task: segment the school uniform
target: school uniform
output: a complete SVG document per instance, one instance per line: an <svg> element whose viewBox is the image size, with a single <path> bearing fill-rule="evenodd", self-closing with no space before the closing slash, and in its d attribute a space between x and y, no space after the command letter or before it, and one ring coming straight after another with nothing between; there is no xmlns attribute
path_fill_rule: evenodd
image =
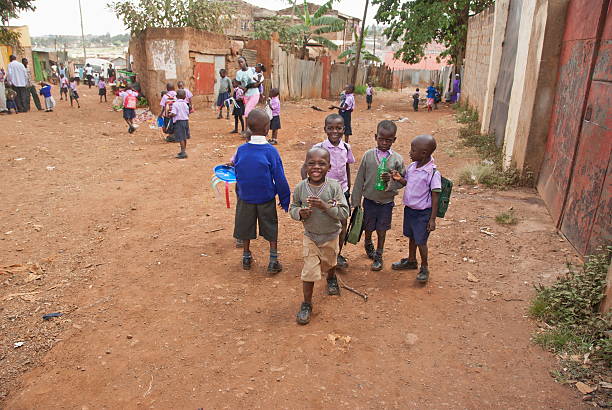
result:
<svg viewBox="0 0 612 410"><path fill-rule="evenodd" d="M220 107L224 106L225 102L230 98L231 81L227 76L220 79L219 88L216 105Z"/></svg>
<svg viewBox="0 0 612 410"><path fill-rule="evenodd" d="M373 100L373 96L372 87L367 87L366 90L366 102L369 104L371 104Z"/></svg>
<svg viewBox="0 0 612 410"><path fill-rule="evenodd" d="M277 241L278 235L278 219L276 209L276 196L278 195L281 207L287 212L291 195L289 186L285 176L283 165L278 150L273 146L267 143L266 137L253 135L249 142L238 147L234 160L234 165L237 182L236 187L238 198L235 217L234 238L244 240L257 239L257 226L259 230L259 235L264 237L268 241Z"/></svg>
<svg viewBox="0 0 612 410"><path fill-rule="evenodd" d="M301 275L301 281L312 282L320 280L323 273L336 266L339 249L338 237L342 228L341 221L347 219L349 215L349 208L343 193L340 183L333 179L327 178L321 187L313 187L308 184L308 179L299 182L294 191L289 213L294 220L302 221L304 226L303 249L304 264ZM308 207L307 198L315 195L324 202L332 205L329 209L323 210L316 208L312 208L312 215L303 221L299 214L300 210Z"/></svg>
<svg viewBox="0 0 612 410"><path fill-rule="evenodd" d="M330 155L330 163L331 167L327 174L328 178L333 179L339 182L348 202L349 194L349 185L348 176L346 168L346 164L352 164L356 162L355 158L350 145L342 141L335 147L327 138L326 140L313 146L314 147L321 147L327 150Z"/></svg>
<svg viewBox="0 0 612 410"><path fill-rule="evenodd" d="M269 105L271 109L272 113L272 118L270 122L270 129L273 130L281 129L280 112L280 100L278 96L276 97L272 97L270 100Z"/></svg>
<svg viewBox="0 0 612 410"><path fill-rule="evenodd" d="M122 100L123 110L123 118L126 119L132 119L136 118L135 109L125 107L126 101L126 99L129 95L137 97L138 95L137 91L131 90L126 90L128 91L123 91L118 95L120 96Z"/></svg>
<svg viewBox="0 0 612 410"><path fill-rule="evenodd" d="M432 192L441 192L441 175L437 170L433 157L428 163L419 168L416 162L411 163L406 169L404 176L407 183L403 197L404 210L403 231L404 236L414 239L415 243L418 245L426 244L429 236L427 228L432 212Z"/></svg>
<svg viewBox="0 0 612 410"><path fill-rule="evenodd" d="M105 81L100 80L98 83L99 92L99 96L106 96L107 92L106 85Z"/></svg>
<svg viewBox="0 0 612 410"><path fill-rule="evenodd" d="M55 101L51 94L51 87L50 85L46 85L40 89L39 93L44 97L45 101L45 106L47 111L51 110L56 106Z"/></svg>
<svg viewBox="0 0 612 410"><path fill-rule="evenodd" d="M353 189L351 202L353 207L362 205L364 213L363 222L364 230L369 231L385 231L391 229L392 213L394 205L394 198L398 193L398 189L401 188L400 184L392 180L389 181L386 190L382 191L376 190L377 171L380 163L383 157L387 157L387 167L388 171L395 170L403 175L405 171L404 161L401 155L391 150L385 152L379 151L376 147L367 151L362 158Z"/></svg>
<svg viewBox="0 0 612 410"><path fill-rule="evenodd" d="M188 103L182 99L178 99L172 106L171 113L176 115L171 118L174 124L174 138L176 142L184 141L190 138L189 119L189 115L190 109Z"/></svg>
<svg viewBox="0 0 612 410"><path fill-rule="evenodd" d="M351 121L352 113L355 107L355 98L353 93L345 94L344 99L344 108L339 110L339 114L341 115L344 120L344 135L348 136L352 135L352 130Z"/></svg>
<svg viewBox="0 0 612 410"><path fill-rule="evenodd" d="M244 91L240 88L235 88L233 97L235 101L234 107L232 112L235 117L242 117L244 114L244 99L243 101Z"/></svg>

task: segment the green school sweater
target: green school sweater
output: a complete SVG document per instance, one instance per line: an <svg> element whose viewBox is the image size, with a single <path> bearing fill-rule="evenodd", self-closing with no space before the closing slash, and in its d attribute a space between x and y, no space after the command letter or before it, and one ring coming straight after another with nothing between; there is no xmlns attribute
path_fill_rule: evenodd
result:
<svg viewBox="0 0 612 410"><path fill-rule="evenodd" d="M376 147L369 150L363 155L353 187L351 198L351 202L353 207L361 206L362 198L363 197L376 202L384 204L389 203L394 201L394 197L398 194L398 189L403 188L400 184L392 180L389 182L385 191L379 191L375 189L377 175L377 171L379 164L376 155ZM391 155L387 159L387 168L390 170L395 170L404 176L405 168L402 156L395 151L391 151Z"/></svg>
<svg viewBox="0 0 612 410"><path fill-rule="evenodd" d="M303 221L306 236L313 240L315 243L320 244L327 242L337 237L341 230L341 220L347 219L349 215L349 208L341 186L337 181L327 178L327 185L323 188L318 197L325 202L336 201L337 205L324 211L313 207L311 216ZM294 220L301 221L299 213L300 209L308 207L307 198L312 195L308 191L308 180L306 179L296 185L293 195L293 199L289 209L290 215ZM311 190L316 194L321 187L310 187Z"/></svg>

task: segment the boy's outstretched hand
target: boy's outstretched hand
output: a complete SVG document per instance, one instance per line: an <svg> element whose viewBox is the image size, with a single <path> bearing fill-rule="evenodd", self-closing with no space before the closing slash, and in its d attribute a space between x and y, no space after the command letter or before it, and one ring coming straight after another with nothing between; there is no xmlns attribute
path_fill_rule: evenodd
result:
<svg viewBox="0 0 612 410"><path fill-rule="evenodd" d="M435 218L431 218L428 223L427 227L427 231L430 232L435 231L436 227L436 223Z"/></svg>
<svg viewBox="0 0 612 410"><path fill-rule="evenodd" d="M391 177L394 181L398 182L403 185L406 185L406 181L404 177L396 170L391 170Z"/></svg>
<svg viewBox="0 0 612 410"><path fill-rule="evenodd" d="M385 172L381 174L381 179L385 182L389 182L391 179L391 174L389 172Z"/></svg>
<svg viewBox="0 0 612 410"><path fill-rule="evenodd" d="M305 220L309 218L311 216L312 212L313 211L309 208L303 208L299 210L299 215L301 219L301 220Z"/></svg>

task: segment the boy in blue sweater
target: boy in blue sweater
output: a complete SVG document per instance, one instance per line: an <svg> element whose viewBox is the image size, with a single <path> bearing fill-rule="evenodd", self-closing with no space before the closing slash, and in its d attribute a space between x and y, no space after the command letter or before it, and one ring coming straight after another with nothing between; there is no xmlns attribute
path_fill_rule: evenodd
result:
<svg viewBox="0 0 612 410"><path fill-rule="evenodd" d="M278 194L281 206L287 213L290 201L290 189L284 173L283 165L278 150L267 142L267 136L270 126L269 116L262 109L254 109L248 116L247 125L252 134L249 142L240 146L235 154L234 165L236 174L238 202L236 208L234 236L237 240L243 240L243 256L242 263L243 269L247 270L251 269L252 259L250 248L250 240L257 239L257 224L259 228L259 234L270 243L270 260L268 266L268 273L275 274L282 271L282 266L278 260L277 246L278 230L278 222L275 198Z"/></svg>

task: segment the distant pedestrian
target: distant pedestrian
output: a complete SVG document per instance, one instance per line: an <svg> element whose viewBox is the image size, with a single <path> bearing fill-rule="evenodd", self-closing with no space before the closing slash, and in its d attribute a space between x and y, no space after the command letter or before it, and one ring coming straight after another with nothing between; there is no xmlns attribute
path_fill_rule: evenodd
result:
<svg viewBox="0 0 612 410"><path fill-rule="evenodd" d="M54 99L51 93L51 88L52 88L50 84L43 82L40 83L41 88L39 92L44 98L45 100L45 112L52 112L56 104Z"/></svg>
<svg viewBox="0 0 612 410"><path fill-rule="evenodd" d="M236 74L236 79L238 80L245 91L244 99L245 103L244 117L248 118L249 113L257 106L260 98L259 83L255 82L254 78L256 74L254 69L249 67L246 58L242 57L238 57L238 63L240 68Z"/></svg>
<svg viewBox="0 0 612 410"><path fill-rule="evenodd" d="M102 98L104 98L104 102L107 102L107 93L106 82L104 78L105 77L100 77L98 83L98 96L99 94L100 103L102 103Z"/></svg>
<svg viewBox="0 0 612 410"><path fill-rule="evenodd" d="M128 85L124 91L120 92L119 96L120 96L122 100L123 110L123 117L128 125L128 133L132 133L136 130L137 126L134 125L133 121L136 116L135 111L137 105L137 101L138 93L135 91Z"/></svg>
<svg viewBox="0 0 612 410"><path fill-rule="evenodd" d="M36 106L37 110L42 110L42 106L35 86L32 81L32 74L30 69L28 66L28 62L27 58L22 58L22 63L25 67L27 71L27 87L29 95L27 99L27 108L29 111L30 105L30 100L29 96L31 96L35 106Z"/></svg>
<svg viewBox="0 0 612 410"><path fill-rule="evenodd" d="M413 103L413 108L415 112L417 112L419 107L420 95L419 88L416 88L416 90L414 94L412 95Z"/></svg>
<svg viewBox="0 0 612 410"><path fill-rule="evenodd" d="M85 74L87 83L89 88L91 88L93 84L93 67L89 64L91 63L87 63L85 67Z"/></svg>
<svg viewBox="0 0 612 410"><path fill-rule="evenodd" d="M265 74L263 74L266 70L265 66L261 63L257 63L254 68L255 74L253 80L259 83L258 89L260 94L260 102L265 97L264 94L264 88L263 84L265 80L264 75Z"/></svg>
<svg viewBox="0 0 612 410"><path fill-rule="evenodd" d="M172 108L169 114L174 124L174 140L180 143L180 147L181 151L176 155L176 158L181 159L187 158L186 147L187 139L190 139L189 118L190 110L186 100L186 93L184 89L179 89L177 92L177 100L172 106Z"/></svg>
<svg viewBox="0 0 612 410"><path fill-rule="evenodd" d="M460 98L461 86L460 76L461 75L457 74L455 75L455 79L453 82L453 88L451 96L451 101L452 103L456 103L458 102Z"/></svg>
<svg viewBox="0 0 612 410"><path fill-rule="evenodd" d="M338 109L340 114L344 120L344 130L345 140L348 144L349 138L352 134L352 126L351 121L352 117L352 113L355 107L354 89L354 85L348 83L345 87L344 97L343 97L339 106L330 106L330 109Z"/></svg>
<svg viewBox="0 0 612 410"><path fill-rule="evenodd" d="M6 74L3 68L0 68L0 113L4 113L8 111L7 109L6 102L6 92L5 88Z"/></svg>
<svg viewBox="0 0 612 410"><path fill-rule="evenodd" d="M180 91L181 89L185 91L186 95L185 100L187 103L189 107L190 111L190 113L193 112L193 104L192 100L193 98L193 94L190 90L186 88L184 82L182 81L178 81L177 86L177 87Z"/></svg>
<svg viewBox="0 0 612 410"><path fill-rule="evenodd" d="M217 119L221 119L223 117L222 112L225 105L227 109L227 119L229 119L229 105L227 101L230 97L231 90L232 86L230 79L226 75L226 70L222 68L219 72L220 79L216 104L219 111Z"/></svg>
<svg viewBox="0 0 612 410"><path fill-rule="evenodd" d="M173 137L172 137L174 125L172 120L169 115L171 111L172 107L176 100L177 94L175 87L173 83L166 83L166 92L161 98L160 104L161 108L161 113L160 115L163 119L163 125L162 129L164 133L169 134L166 138L166 142L175 142Z"/></svg>
<svg viewBox="0 0 612 410"><path fill-rule="evenodd" d="M68 79L64 74L60 74L60 100L64 100L64 95L66 102L68 99L68 95L69 83Z"/></svg>
<svg viewBox="0 0 612 410"><path fill-rule="evenodd" d="M79 97L77 89L78 83L78 78L74 77L71 79L69 93L70 91L70 103L72 108L73 106L73 101L76 101L78 109L79 107L80 109Z"/></svg>
<svg viewBox="0 0 612 410"><path fill-rule="evenodd" d="M281 123L280 116L281 106L279 96L279 92L278 88L272 88L270 91L270 97L268 101L268 104L271 110L272 116L270 123L270 128L272 131L272 136L269 142L270 144L275 145L278 143L278 130L281 129Z"/></svg>
<svg viewBox="0 0 612 410"><path fill-rule="evenodd" d="M114 83L114 81L116 77L116 73L115 69L112 64L109 64L109 66L107 70L107 76L109 83Z"/></svg>
<svg viewBox="0 0 612 410"><path fill-rule="evenodd" d="M238 133L238 123L240 121L242 133L245 130L243 117L244 113L244 102L243 98L244 94L244 90L240 87L240 83L234 79L232 84L234 89L233 94L233 113L235 126L233 131L230 133Z"/></svg>
<svg viewBox="0 0 612 410"><path fill-rule="evenodd" d="M9 58L10 62L8 65L7 74L7 84L12 87L16 93L14 101L19 112L26 112L29 108L29 98L27 86L28 84L28 73L26 68L22 63L18 61L15 55L11 55Z"/></svg>
<svg viewBox="0 0 612 410"><path fill-rule="evenodd" d="M372 105L374 92L374 89L370 83L367 84L366 93L366 97L367 109L370 110Z"/></svg>
<svg viewBox="0 0 612 410"><path fill-rule="evenodd" d="M428 112L432 111L435 104L436 93L437 91L435 87L434 86L434 82L432 81L426 91L427 99L427 106Z"/></svg>

